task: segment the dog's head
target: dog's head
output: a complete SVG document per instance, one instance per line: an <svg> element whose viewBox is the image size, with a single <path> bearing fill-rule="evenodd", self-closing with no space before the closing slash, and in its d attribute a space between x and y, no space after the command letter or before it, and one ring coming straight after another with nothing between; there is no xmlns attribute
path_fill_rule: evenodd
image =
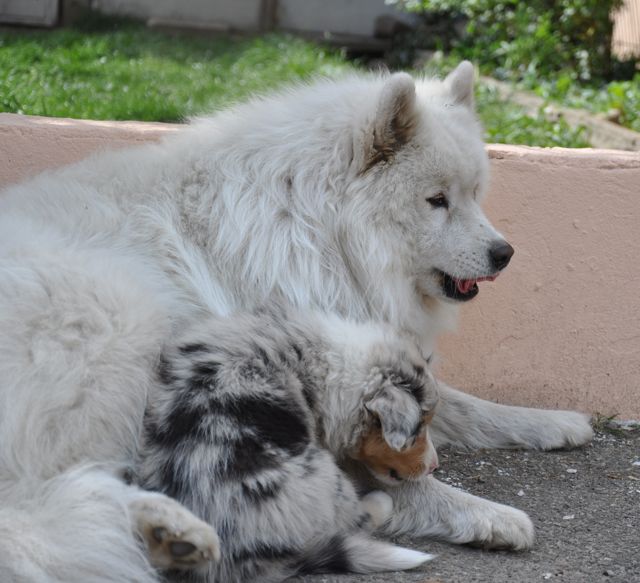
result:
<svg viewBox="0 0 640 583"><path fill-rule="evenodd" d="M358 174L359 188L377 201L371 207L377 216L367 218L369 224L401 225L405 243L411 254L410 263L403 266L413 280L417 291L422 296L456 302L469 300L478 294L478 282L495 279L511 258L514 250L493 227L480 207L488 182L488 159L484 147L481 128L475 116L473 100L474 71L470 62L463 62L442 81L415 81L405 73L390 75L383 85L365 131L356 135L354 161ZM387 215L380 215L381 204Z"/></svg>
<svg viewBox="0 0 640 583"><path fill-rule="evenodd" d="M438 465L438 457L429 435L429 424L434 414L438 398L436 381L425 366L419 364L410 366L394 366L376 371L376 388L363 400L363 427L352 455L366 466L376 478L389 485L396 485L406 480L416 480L434 471Z"/></svg>

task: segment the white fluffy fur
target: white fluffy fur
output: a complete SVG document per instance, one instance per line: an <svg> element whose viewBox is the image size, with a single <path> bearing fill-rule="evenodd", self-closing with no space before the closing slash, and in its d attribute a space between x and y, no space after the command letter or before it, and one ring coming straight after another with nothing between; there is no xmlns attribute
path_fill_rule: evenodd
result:
<svg viewBox="0 0 640 583"><path fill-rule="evenodd" d="M4 583L104 583L129 581L153 583L158 580L142 549L137 545L132 531L128 503L132 488L125 486L121 480L99 470L86 469L67 472L45 483L18 502L0 507L0 580Z"/></svg>
<svg viewBox="0 0 640 583"><path fill-rule="evenodd" d="M386 77L358 76L303 86L205 118L161 144L101 155L8 189L0 198L0 508L0 569L10 572L9 581L39 581L45 571L50 581L150 581L154 579L123 522L127 487L103 487L106 478L65 474L80 463L103 461L126 462L135 448L151 371L166 335L207 311L225 314L235 308L250 307L275 294L300 307L312 307L358 320L380 319L418 340L425 355L432 353L438 332L454 323L456 307L444 299L437 268L460 278L475 278L491 273L487 249L500 238L477 205L486 187L488 163L472 108L472 68L464 63L443 82L427 80L414 84L406 74ZM531 521L519 511L474 498L429 478L420 485L392 491L401 512L394 515L393 530L443 536L453 541L526 548L533 542ZM489 404L446 388L435 423L434 440L441 443L453 438L467 445L554 447L585 442L591 435L586 419L576 414L540 412L533 414ZM450 211L432 208L425 200L443 191L449 199ZM73 493L73 512L65 512L65 498Z"/></svg>

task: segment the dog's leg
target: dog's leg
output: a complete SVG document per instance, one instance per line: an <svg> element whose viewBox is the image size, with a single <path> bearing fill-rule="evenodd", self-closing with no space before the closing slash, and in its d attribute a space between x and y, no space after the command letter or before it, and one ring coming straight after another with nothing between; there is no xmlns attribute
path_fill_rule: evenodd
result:
<svg viewBox="0 0 640 583"><path fill-rule="evenodd" d="M8 503L0 505L0 581L28 581L54 583L115 583L125 581L136 581L142 583L157 583L160 579L152 568L194 568L220 556L218 539L213 529L174 500L157 493L147 492L126 484L113 474L98 468L88 468L70 471L36 486L18 483L5 493Z"/></svg>
<svg viewBox="0 0 640 583"><path fill-rule="evenodd" d="M157 581L137 536L138 532L147 544L154 567L195 564L217 555L217 539L212 530L176 502L164 496L141 491L102 471L68 471L81 462L129 462L135 453L155 361L169 329L165 310L126 259L66 248L50 247L25 247L17 257L0 258L0 528L0 581L29 581L66 582Z"/></svg>
<svg viewBox="0 0 640 583"><path fill-rule="evenodd" d="M534 530L532 522L524 512L511 507L474 496L437 481L434 477L430 476L417 482L407 482L397 487L387 489L387 493L392 497L394 508L393 515L383 528L386 533L436 537L456 544L475 544L486 548L524 550L531 548L534 542Z"/></svg>
<svg viewBox="0 0 640 583"><path fill-rule="evenodd" d="M129 496L138 489L127 485L114 475L105 471L90 468L70 471L39 484L24 480L11 484L4 482L0 504L0 581L10 583L120 583L124 582L159 583L161 579L151 566L146 553L134 531L128 506Z"/></svg>
<svg viewBox="0 0 640 583"><path fill-rule="evenodd" d="M529 448L545 450L583 445L591 440L593 432L587 415L571 411L557 411L500 405L474 397L449 387L443 383L439 383L441 398L431 425L431 436L436 447L447 444L476 448Z"/></svg>

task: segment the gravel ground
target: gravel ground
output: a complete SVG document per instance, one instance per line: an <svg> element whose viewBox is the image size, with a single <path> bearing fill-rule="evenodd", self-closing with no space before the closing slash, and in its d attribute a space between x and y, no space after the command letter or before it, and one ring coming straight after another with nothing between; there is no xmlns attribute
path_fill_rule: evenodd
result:
<svg viewBox="0 0 640 583"><path fill-rule="evenodd" d="M472 493L517 507L529 513L537 529L537 541L533 551L521 553L486 551L427 540L398 539L399 543L438 554L435 560L418 571L364 576L312 576L296 579L300 583L470 583L521 583L550 581L561 583L640 583L640 428L628 430L609 430L597 433L593 442L585 448L552 452L492 451L463 452L449 449L440 452L441 468L437 473L438 478Z"/></svg>

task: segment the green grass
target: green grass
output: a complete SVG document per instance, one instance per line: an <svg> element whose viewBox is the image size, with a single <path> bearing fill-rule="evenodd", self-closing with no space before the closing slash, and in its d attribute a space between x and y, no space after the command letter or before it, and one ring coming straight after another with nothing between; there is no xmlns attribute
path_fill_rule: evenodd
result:
<svg viewBox="0 0 640 583"><path fill-rule="evenodd" d="M205 37L165 34L131 22L106 23L102 21L88 28L30 32L0 32L0 111L59 117L177 122L189 116L204 113L293 81L317 75L332 75L357 68L357 63L350 62L342 54L299 39L282 35L270 35L255 38ZM503 102L493 93L480 87L477 95L478 109L490 141L532 145L578 147L588 145L581 132L569 128L563 123L550 123L541 116L530 117L519 107ZM438 72L443 72L450 63L444 63Z"/></svg>
<svg viewBox="0 0 640 583"><path fill-rule="evenodd" d="M549 147L581 148L590 146L585 127L574 128L570 126L562 119L550 121L541 110L536 116L527 113L522 107L502 100L492 88L480 85L476 93L478 112L484 124L486 133L486 139L490 142Z"/></svg>
<svg viewBox="0 0 640 583"><path fill-rule="evenodd" d="M619 113L618 121L621 125L640 132L640 73L636 73L633 79L624 81L614 81L597 85L587 86L576 83L568 74L562 74L551 80L539 82L534 86L529 82L528 87L549 101L557 102L568 107L580 108L597 113L607 113L614 109Z"/></svg>
<svg viewBox="0 0 640 583"><path fill-rule="evenodd" d="M276 35L250 39L211 38L168 35L146 29L138 25L127 24L116 30L83 31L79 30L61 30L46 32L0 33L0 107L3 111L37 115L100 119L160 121L180 121L187 116L214 109L293 80L306 78L312 75L330 75L351 67L340 55L301 40Z"/></svg>

